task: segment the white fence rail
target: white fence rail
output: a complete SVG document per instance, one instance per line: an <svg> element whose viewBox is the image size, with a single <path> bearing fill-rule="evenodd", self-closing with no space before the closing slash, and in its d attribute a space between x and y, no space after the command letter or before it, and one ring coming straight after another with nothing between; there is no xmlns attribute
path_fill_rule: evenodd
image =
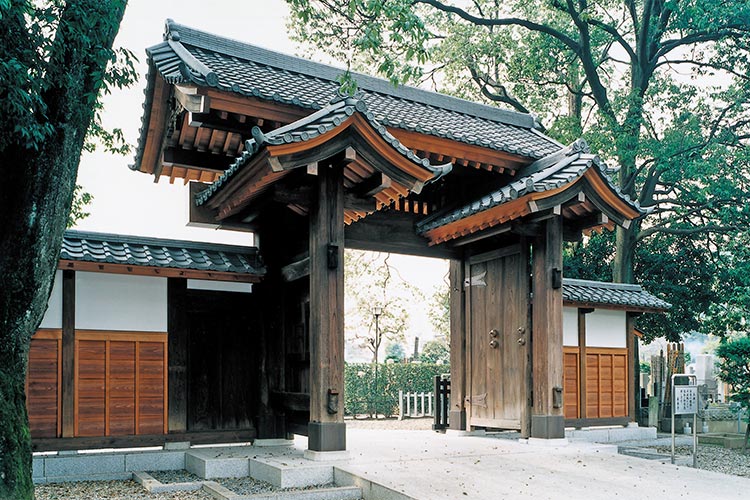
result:
<svg viewBox="0 0 750 500"><path fill-rule="evenodd" d="M433 392L406 392L400 389L399 394L399 412L398 419L422 417L434 416L434 411L433 406L434 400L434 396Z"/></svg>

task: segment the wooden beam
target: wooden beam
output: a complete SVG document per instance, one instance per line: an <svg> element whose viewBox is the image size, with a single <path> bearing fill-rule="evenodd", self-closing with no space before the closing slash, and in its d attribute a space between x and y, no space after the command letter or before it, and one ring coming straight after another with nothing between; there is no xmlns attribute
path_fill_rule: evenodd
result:
<svg viewBox="0 0 750 500"><path fill-rule="evenodd" d="M193 169L207 170L220 173L224 171L235 159L234 157L205 151L202 152L198 151L179 148L166 148L163 152L162 164L165 166L178 166Z"/></svg>
<svg viewBox="0 0 750 500"><path fill-rule="evenodd" d="M354 193L363 196L372 196L386 189L391 187L392 182L390 178L381 172L375 172L372 176L357 185L354 189Z"/></svg>
<svg viewBox="0 0 750 500"><path fill-rule="evenodd" d="M282 412L288 411L301 412L305 412L309 411L310 405L310 394L294 392L282 392L272 391L270 394L271 405L279 411Z"/></svg>
<svg viewBox="0 0 750 500"><path fill-rule="evenodd" d="M201 94L198 88L194 87L189 87L181 85L174 85L174 95L177 101L190 113L207 113L210 109L210 99L208 96Z"/></svg>
<svg viewBox="0 0 750 500"><path fill-rule="evenodd" d="M563 378L562 287L556 285L561 282L562 264L562 219L558 217L543 221L544 229L539 236L534 239L533 248L532 361L533 393L533 404L531 424L531 436L542 438L564 438L564 423L562 397Z"/></svg>
<svg viewBox="0 0 750 500"><path fill-rule="evenodd" d="M216 211L204 205L198 206L195 203L195 197L209 186L209 184L198 182L189 182L189 195L188 199L189 211L189 217L187 225L193 227L201 227L215 229L224 229L245 232L252 232L255 228L252 224L227 220L218 221Z"/></svg>
<svg viewBox="0 0 750 500"><path fill-rule="evenodd" d="M210 99L211 109L249 116L256 119L261 119L265 121L275 121L283 124L287 124L297 120L315 111L278 103L273 103L252 97L241 96L209 88L205 88L205 93Z"/></svg>
<svg viewBox="0 0 750 500"><path fill-rule="evenodd" d="M156 446L161 446L166 443L177 442L189 442L193 444L230 443L243 443L255 439L257 434L254 428L227 431L191 432L148 435L113 436L99 437L82 437L60 438L32 439L32 447L34 452L112 448L126 448Z"/></svg>
<svg viewBox="0 0 750 500"><path fill-rule="evenodd" d="M418 149L434 154L452 157L451 162L466 164L471 161L502 167L515 171L522 166L532 163L532 159L495 150L420 133L393 128L387 130L393 135L405 146L410 149Z"/></svg>
<svg viewBox="0 0 750 500"><path fill-rule="evenodd" d="M310 398L309 449L315 451L333 451L346 449L346 438L344 418L344 213L343 165L338 165L320 169L317 178L317 195L310 214L309 252L310 256Z"/></svg>
<svg viewBox="0 0 750 500"><path fill-rule="evenodd" d="M154 174L157 181L161 168L160 158L162 149L166 138L166 129L168 125L168 116L170 113L169 107L170 87L161 76L157 74L154 81L153 99L149 114L147 138L140 164L138 167L140 171Z"/></svg>
<svg viewBox="0 0 750 500"><path fill-rule="evenodd" d="M75 272L71 270L64 270L62 274L63 281L62 286L62 372L60 384L62 384L62 437L73 437L75 433Z"/></svg>
<svg viewBox="0 0 750 500"><path fill-rule="evenodd" d="M364 250L388 252L439 258L460 258L462 254L461 249L438 246L430 246L427 240L415 233L414 224L422 216L390 210L376 212L359 221L345 227L346 247Z"/></svg>
<svg viewBox="0 0 750 500"><path fill-rule="evenodd" d="M291 282L309 275L310 273L310 258L306 254L306 256L281 268L281 273L282 277L285 282Z"/></svg>
<svg viewBox="0 0 750 500"><path fill-rule="evenodd" d="M259 283L263 275L238 273L168 268L149 266L137 266L126 264L118 264L63 260L59 260L58 269L92 272L102 272L112 274L123 274L169 278L182 278L249 283Z"/></svg>
<svg viewBox="0 0 750 500"><path fill-rule="evenodd" d="M464 266L462 260L452 259L450 263L449 274L450 284L449 299L450 321L450 368L451 376L449 420L450 428L456 430L466 430L466 411L465 404L467 375L466 350L466 306L464 290Z"/></svg>

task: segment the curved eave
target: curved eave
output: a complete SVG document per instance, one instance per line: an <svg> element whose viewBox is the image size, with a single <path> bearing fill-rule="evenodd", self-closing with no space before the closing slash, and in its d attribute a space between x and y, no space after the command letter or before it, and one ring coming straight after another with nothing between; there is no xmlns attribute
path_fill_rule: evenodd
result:
<svg viewBox="0 0 750 500"><path fill-rule="evenodd" d="M519 219L535 212L540 201L554 199L555 204L562 204L572 199L581 191L591 194L593 204L606 215L623 227L629 227L630 223L645 213L620 196L599 172L597 168L589 168L585 173L564 186L545 191L528 193L516 199L427 231L421 234L428 239L431 246L472 234Z"/></svg>
<svg viewBox="0 0 750 500"><path fill-rule="evenodd" d="M427 161L417 157L403 146L384 129L379 131L377 123L372 123L363 113L354 112L338 125L316 136L302 139L295 133L294 124L287 125L282 131L258 138L261 142L260 149L250 155L250 145L247 154L228 170L226 176L204 196L199 197L198 205L206 205L217 213L217 220L223 220L238 213L269 187L293 170L323 161L351 149L353 154L346 153L345 168L350 168L349 164L366 165L371 173L380 172L389 179L389 186L382 191L372 194L380 208L410 193L420 193L424 185L439 178L449 172L452 165L433 166ZM347 220L358 220L368 214L363 212L351 212ZM309 117L300 121L310 122Z"/></svg>

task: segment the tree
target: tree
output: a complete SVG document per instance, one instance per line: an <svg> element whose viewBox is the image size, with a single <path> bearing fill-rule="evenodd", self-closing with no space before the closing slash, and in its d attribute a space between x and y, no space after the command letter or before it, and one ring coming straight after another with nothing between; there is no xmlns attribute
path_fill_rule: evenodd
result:
<svg viewBox="0 0 750 500"><path fill-rule="evenodd" d="M619 167L616 181L623 192L653 211L650 216L624 229L618 227L614 238L611 277L618 282L633 282L637 269L637 250L648 243L670 252L662 258L678 265L680 247L695 246L712 263L724 258L739 232L744 236L750 220L750 208L744 202L748 188L750 125L750 3L718 0L619 0L590 2L586 0L507 1L481 0L460 3L464 8L439 0L289 0L296 35L357 68L369 66L396 82L429 83L465 97L477 98L524 112L537 111L548 133L566 143L581 135L611 164ZM688 311L695 319L712 307ZM716 295L716 279L708 283ZM722 298L711 306L722 306ZM578 251L587 252L585 243Z"/></svg>
<svg viewBox="0 0 750 500"><path fill-rule="evenodd" d="M403 345L399 343L388 343L385 348L386 361L391 360L396 362L400 362L405 359L406 355Z"/></svg>
<svg viewBox="0 0 750 500"><path fill-rule="evenodd" d="M346 336L348 340L371 352L374 360L383 341L402 342L409 323L408 302L420 297L420 291L400 277L397 271L389 262L390 254L376 253L347 249L345 253L345 292ZM377 321L378 331L376 336L374 307L381 307L381 312Z"/></svg>
<svg viewBox="0 0 750 500"><path fill-rule="evenodd" d="M724 342L717 347L716 353L719 358L718 369L718 377L726 383L731 385L733 391L730 399L740 404L746 412L750 411L750 337L744 336ZM747 449L750 432L750 423L746 429L743 453Z"/></svg>
<svg viewBox="0 0 750 500"><path fill-rule="evenodd" d="M128 84L135 76L128 52L111 50L127 3L123 0L106 1L82 0L77 2L0 0L0 109L3 119L0 123L0 161L5 179L0 188L0 212L3 217L0 236L0 402L0 498L33 499L33 485L31 477L31 447L25 403L24 384L30 339L40 323L47 305L65 227L70 212L81 151L93 136L86 133L90 130L106 146L115 147L121 135L106 132L95 120L102 107L98 104L99 93L110 87Z"/></svg>
<svg viewBox="0 0 750 500"><path fill-rule="evenodd" d="M436 334L437 334L444 340L446 344L450 342L450 289L448 283L444 283L443 286L436 286L432 293L432 297L427 305L428 309L427 314Z"/></svg>
<svg viewBox="0 0 750 500"><path fill-rule="evenodd" d="M437 339L426 342L423 348L419 359L424 363L435 364L449 364L450 360L450 352L448 344L443 339Z"/></svg>

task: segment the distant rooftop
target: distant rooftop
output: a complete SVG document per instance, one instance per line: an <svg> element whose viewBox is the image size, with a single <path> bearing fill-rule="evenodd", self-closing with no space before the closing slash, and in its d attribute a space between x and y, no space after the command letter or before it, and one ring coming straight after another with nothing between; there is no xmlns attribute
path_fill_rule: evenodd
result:
<svg viewBox="0 0 750 500"><path fill-rule="evenodd" d="M594 305L612 305L650 310L654 312L662 312L673 307L669 303L645 291L640 285L603 282L565 278L563 282L563 301Z"/></svg>

